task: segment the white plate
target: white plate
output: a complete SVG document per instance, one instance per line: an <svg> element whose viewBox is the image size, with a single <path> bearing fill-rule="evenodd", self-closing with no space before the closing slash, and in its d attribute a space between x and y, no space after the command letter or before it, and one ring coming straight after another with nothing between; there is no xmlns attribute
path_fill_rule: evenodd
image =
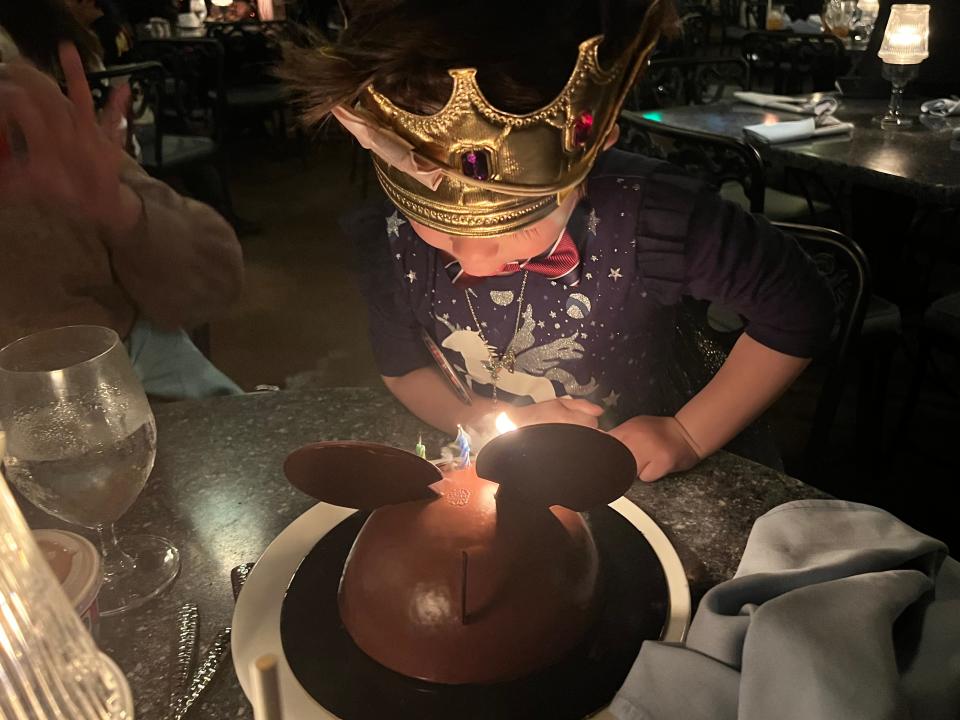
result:
<svg viewBox="0 0 960 720"><path fill-rule="evenodd" d="M270 544L251 572L237 601L232 624L232 656L239 681L248 699L253 695L249 670L252 662L264 653L271 653L279 657L279 674L284 715L293 720L338 720L335 716L320 705L305 691L296 679L284 656L280 633L281 610L287 587L303 559L322 537L357 510L319 503L299 517ZM669 615L662 639L669 642L683 641L690 618L691 604L688 583L679 557L663 531L637 505L622 497L609 505L642 533L655 551L664 569L669 593ZM596 718L613 717L603 710Z"/></svg>

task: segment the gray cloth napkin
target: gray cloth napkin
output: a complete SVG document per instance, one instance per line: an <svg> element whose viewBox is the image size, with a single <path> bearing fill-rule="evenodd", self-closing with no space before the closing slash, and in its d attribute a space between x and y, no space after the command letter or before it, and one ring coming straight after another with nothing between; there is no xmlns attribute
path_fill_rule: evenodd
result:
<svg viewBox="0 0 960 720"><path fill-rule="evenodd" d="M610 709L619 720L839 720L874 719L956 720L960 715L960 564L948 557L944 544L918 532L877 507L832 500L803 500L779 506L756 520L735 578L713 588L704 596L683 647L647 641Z"/></svg>

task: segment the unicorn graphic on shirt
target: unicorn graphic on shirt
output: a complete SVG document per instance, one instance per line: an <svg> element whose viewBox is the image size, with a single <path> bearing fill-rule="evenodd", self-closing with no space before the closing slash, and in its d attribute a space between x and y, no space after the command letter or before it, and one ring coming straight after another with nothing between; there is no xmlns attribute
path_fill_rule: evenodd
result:
<svg viewBox="0 0 960 720"><path fill-rule="evenodd" d="M510 345L515 354L514 372L500 372L497 383L499 389L520 397L529 396L535 403L558 398L553 380L564 388L565 396L588 396L599 386L593 377L585 384L580 384L574 375L558 366L561 362L582 359L585 349L577 340L579 333L560 338L544 345L536 346L534 336L535 322L532 305L528 305L522 316L522 324ZM489 358L488 349L476 330L464 329L442 317L436 318L451 331L442 342L442 346L461 355L467 376L473 382L483 385L493 385L493 380L487 365Z"/></svg>

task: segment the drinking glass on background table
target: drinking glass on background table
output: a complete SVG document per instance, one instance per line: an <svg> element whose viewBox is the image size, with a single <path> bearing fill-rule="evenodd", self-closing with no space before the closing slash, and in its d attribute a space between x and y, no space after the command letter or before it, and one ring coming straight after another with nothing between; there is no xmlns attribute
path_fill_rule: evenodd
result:
<svg viewBox="0 0 960 720"><path fill-rule="evenodd" d="M128 536L118 545L113 525L137 499L153 467L156 447L156 428L153 414L121 340L112 329L94 326L71 326L36 333L0 349L0 424L6 432L7 445L3 460L8 479L32 504L65 521L98 531L106 576L99 597L101 615L116 614L139 606L165 589L179 572L179 551L165 539L154 536Z"/></svg>
<svg viewBox="0 0 960 720"><path fill-rule="evenodd" d="M843 39L849 36L851 28L859 17L856 0L826 0L821 11L821 19L825 32L831 33L838 38Z"/></svg>

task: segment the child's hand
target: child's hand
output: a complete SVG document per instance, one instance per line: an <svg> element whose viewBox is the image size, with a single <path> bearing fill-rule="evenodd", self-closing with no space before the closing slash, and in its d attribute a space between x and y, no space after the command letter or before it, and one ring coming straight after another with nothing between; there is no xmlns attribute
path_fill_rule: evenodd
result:
<svg viewBox="0 0 960 720"><path fill-rule="evenodd" d="M68 88L67 98L54 81L29 64L19 61L4 65L0 71L0 132L5 132L9 144L13 145L10 128L22 136L20 147L7 152L0 165L0 194L6 201L35 202L59 208L72 216L96 223L118 236L133 228L140 219L142 203L132 190L120 182L121 148L116 139L129 97L129 88L117 88L98 121L80 57L74 45L63 45L60 50L60 58Z"/></svg>
<svg viewBox="0 0 960 720"><path fill-rule="evenodd" d="M603 408L583 399L577 399L559 398L530 405L510 408L508 414L511 420L519 426L531 425L545 423L563 423L580 425L593 428L598 428L598 418L604 412Z"/></svg>
<svg viewBox="0 0 960 720"><path fill-rule="evenodd" d="M610 431L610 434L617 438L627 446L636 458L639 478L647 482L655 481L670 473L689 469L698 463L701 459L696 451L692 440L678 421L674 417L638 416L628 420Z"/></svg>

